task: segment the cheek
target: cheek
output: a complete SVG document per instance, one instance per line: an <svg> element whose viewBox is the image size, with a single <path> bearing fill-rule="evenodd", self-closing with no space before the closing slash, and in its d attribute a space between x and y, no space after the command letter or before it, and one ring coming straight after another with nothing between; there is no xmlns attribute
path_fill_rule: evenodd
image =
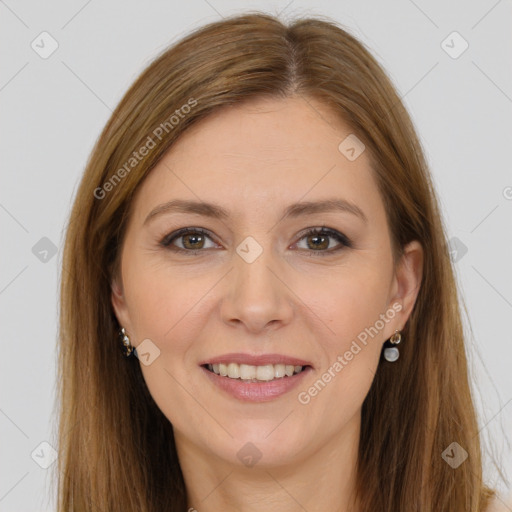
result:
<svg viewBox="0 0 512 512"><path fill-rule="evenodd" d="M318 302L317 307L322 317L327 319L327 324L329 328L331 344L335 345L338 350L348 350L352 340L364 341L365 332L371 340L383 340L383 325L380 319L382 314L386 314L386 307L389 290L387 286L388 280L384 272L380 272L378 268L366 268L360 269L354 269L350 272L346 272L342 279L333 279L329 293L323 294L324 300Z"/></svg>
<svg viewBox="0 0 512 512"><path fill-rule="evenodd" d="M387 285L387 275L376 268L367 268L360 270L345 273L343 279L331 285L329 293L325 293L322 300L317 296L315 310L329 328L326 337L320 341L326 357L317 377L322 381L310 393L324 396L318 402L319 407L323 401L326 407L331 399L347 407L346 411L360 406L369 389L378 365L384 339L384 329L394 316L394 311L386 311L388 291ZM344 414L342 410L334 414Z"/></svg>
<svg viewBox="0 0 512 512"><path fill-rule="evenodd" d="M141 357L141 369L151 394L159 406L171 420L176 408L172 404L186 404L190 402L190 396L183 390L189 387L190 372L196 370L193 352L210 317L209 310L211 304L208 300L208 291L212 289L219 278L211 273L201 275L197 272L189 276L179 269L159 263L152 266L142 257L132 259L126 266L125 287L126 296L130 297L129 306L135 345L149 339L154 344L153 351L157 356L151 364L145 365Z"/></svg>
<svg viewBox="0 0 512 512"><path fill-rule="evenodd" d="M149 338L164 346L168 345L171 339L175 344L180 337L176 335L190 323L191 318L198 320L197 312L201 310L201 300L214 285L217 277L206 274L202 276L196 275L188 277L182 269L164 265L160 263L151 266L142 256L138 260L134 259L127 270L126 289L126 296L130 297L129 307L130 315L133 320L133 329L139 339Z"/></svg>
<svg viewBox="0 0 512 512"><path fill-rule="evenodd" d="M370 388L379 364L383 338L383 322L380 315L386 311L382 309L385 302L385 293L376 283L372 286L361 287L361 282L355 279L346 281L343 288L330 295L336 298L331 302L324 304L329 322L329 335L319 341L325 354L322 366L315 373L315 378L299 391L298 401L304 409L304 414L313 414L330 426L325 428L333 433L342 425L347 424L360 408Z"/></svg>

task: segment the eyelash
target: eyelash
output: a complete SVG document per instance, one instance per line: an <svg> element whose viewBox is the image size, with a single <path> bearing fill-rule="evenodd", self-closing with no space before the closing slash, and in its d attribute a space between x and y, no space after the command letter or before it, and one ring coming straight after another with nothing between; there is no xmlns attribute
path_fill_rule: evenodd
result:
<svg viewBox="0 0 512 512"><path fill-rule="evenodd" d="M321 256L333 254L341 250L345 247L352 248L352 242L344 235L335 230L323 226L320 228L312 228L303 233L297 243L308 236L317 235L322 235L331 237L340 243L339 247L333 249L321 250L316 251L312 250L306 251L310 252L315 256ZM194 250L184 249L171 245L173 241L189 234L199 234L204 235L211 239L212 238L208 231L202 228L182 228L182 229L167 235L159 242L161 246L178 253L186 253L189 255L195 255L205 251L207 249L198 249Z"/></svg>

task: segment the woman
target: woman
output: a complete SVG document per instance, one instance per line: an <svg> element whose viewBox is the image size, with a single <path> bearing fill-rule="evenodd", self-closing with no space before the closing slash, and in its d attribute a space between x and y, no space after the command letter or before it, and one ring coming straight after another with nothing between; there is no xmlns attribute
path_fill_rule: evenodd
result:
<svg viewBox="0 0 512 512"><path fill-rule="evenodd" d="M435 191L413 125L390 80L362 44L332 22L306 18L287 26L269 15L250 14L204 26L162 54L140 76L117 107L95 146L76 197L67 233L61 288L61 393L59 510L160 511L260 510L423 511L479 512L487 510L494 492L483 484L477 420L470 392L457 292Z"/></svg>

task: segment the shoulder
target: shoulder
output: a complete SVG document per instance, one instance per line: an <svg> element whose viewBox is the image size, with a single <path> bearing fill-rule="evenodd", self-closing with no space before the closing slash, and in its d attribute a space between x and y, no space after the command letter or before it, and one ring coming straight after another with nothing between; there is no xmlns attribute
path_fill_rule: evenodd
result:
<svg viewBox="0 0 512 512"><path fill-rule="evenodd" d="M489 506L484 512L512 512L512 495L506 496L498 495L491 502Z"/></svg>

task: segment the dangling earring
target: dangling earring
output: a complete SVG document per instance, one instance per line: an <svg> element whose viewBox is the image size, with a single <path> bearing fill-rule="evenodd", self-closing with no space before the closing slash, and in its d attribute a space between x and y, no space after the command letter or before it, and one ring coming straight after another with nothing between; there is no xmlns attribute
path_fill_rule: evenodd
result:
<svg viewBox="0 0 512 512"><path fill-rule="evenodd" d="M384 357L387 361L391 362L395 362L399 357L399 351L397 347L386 347L384 350ZM401 340L401 333L399 330L395 330L395 332L388 341L393 345L398 345Z"/></svg>
<svg viewBox="0 0 512 512"><path fill-rule="evenodd" d="M123 351L125 356L128 357L133 353L134 349L127 334L126 333L125 328L121 328L119 332L119 336L122 342L123 346Z"/></svg>

